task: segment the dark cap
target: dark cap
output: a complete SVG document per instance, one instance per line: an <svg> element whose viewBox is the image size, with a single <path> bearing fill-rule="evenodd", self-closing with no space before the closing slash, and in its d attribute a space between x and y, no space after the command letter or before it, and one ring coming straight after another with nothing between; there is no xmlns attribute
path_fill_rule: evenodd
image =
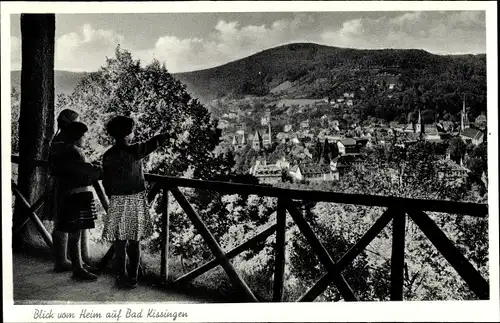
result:
<svg viewBox="0 0 500 323"><path fill-rule="evenodd" d="M110 136L116 139L121 139L125 137L130 134L133 130L134 126L134 122L132 118L124 116L117 116L112 119L107 123L106 128Z"/></svg>
<svg viewBox="0 0 500 323"><path fill-rule="evenodd" d="M84 123L80 122L72 122L67 125L65 129L66 137L69 142L74 142L81 138L88 130L88 128Z"/></svg>

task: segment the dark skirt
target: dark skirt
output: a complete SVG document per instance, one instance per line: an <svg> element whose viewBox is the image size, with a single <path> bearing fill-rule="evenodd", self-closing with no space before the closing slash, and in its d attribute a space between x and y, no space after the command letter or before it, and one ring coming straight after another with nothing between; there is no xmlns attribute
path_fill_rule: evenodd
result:
<svg viewBox="0 0 500 323"><path fill-rule="evenodd" d="M58 215L56 224L56 228L58 231L71 233L79 230L95 228L95 219L97 219L97 213L93 193L91 192L81 192L76 194L67 195L62 198L62 202L58 211Z"/></svg>

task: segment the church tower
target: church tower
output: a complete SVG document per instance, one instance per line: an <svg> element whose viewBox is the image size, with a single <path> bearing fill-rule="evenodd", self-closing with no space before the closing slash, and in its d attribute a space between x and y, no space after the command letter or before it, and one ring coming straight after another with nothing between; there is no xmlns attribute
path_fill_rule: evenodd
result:
<svg viewBox="0 0 500 323"><path fill-rule="evenodd" d="M271 123L271 113L269 109L267 112L268 129L269 141L269 146L273 145L272 144L272 140Z"/></svg>
<svg viewBox="0 0 500 323"><path fill-rule="evenodd" d="M421 115L421 111L419 108L418 113L418 117L417 121L416 128L415 132L420 134L424 134L425 132L425 126L423 122L423 119Z"/></svg>
<svg viewBox="0 0 500 323"><path fill-rule="evenodd" d="M464 130L470 127L468 117L466 111L465 99L464 97L463 104L463 105L461 113L461 119L460 130L461 132L466 131Z"/></svg>

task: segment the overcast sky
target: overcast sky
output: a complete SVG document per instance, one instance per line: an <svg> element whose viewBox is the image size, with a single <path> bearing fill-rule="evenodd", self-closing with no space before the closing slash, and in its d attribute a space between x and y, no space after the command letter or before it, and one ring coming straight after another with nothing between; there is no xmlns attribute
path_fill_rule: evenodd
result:
<svg viewBox="0 0 500 323"><path fill-rule="evenodd" d="M112 56L118 43L135 57L149 63L154 57L165 62L169 71L174 73L217 66L252 54L265 49L292 42L304 41L334 46L356 48L420 48L436 54L486 53L485 11L408 12L396 11L392 12L249 13L103 14L56 14L56 47L55 68L59 70L84 71L94 71L104 64L106 56ZM20 15L11 15L11 57L12 69L20 69Z"/></svg>

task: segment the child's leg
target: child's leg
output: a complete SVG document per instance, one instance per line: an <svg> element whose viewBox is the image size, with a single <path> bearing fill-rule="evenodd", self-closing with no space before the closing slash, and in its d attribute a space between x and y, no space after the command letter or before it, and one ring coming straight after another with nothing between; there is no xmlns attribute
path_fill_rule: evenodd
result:
<svg viewBox="0 0 500 323"><path fill-rule="evenodd" d="M52 234L53 243L53 247L54 263L55 266L54 271L59 272L70 270L72 268L70 260L68 258L68 234L57 230L54 230Z"/></svg>
<svg viewBox="0 0 500 323"><path fill-rule="evenodd" d="M83 231L82 229L81 244L81 251L82 259L85 264L90 264L89 249L89 229L84 229Z"/></svg>
<svg viewBox="0 0 500 323"><path fill-rule="evenodd" d="M135 240L129 240L128 252L130 263L130 271L129 273L132 283L136 283L138 278L139 269L140 263L140 258L141 254L140 247L140 242Z"/></svg>
<svg viewBox="0 0 500 323"><path fill-rule="evenodd" d="M117 275L117 281L121 281L125 279L127 274L126 271L126 245L127 241L125 240L117 240L114 242L115 262L115 268Z"/></svg>
<svg viewBox="0 0 500 323"><path fill-rule="evenodd" d="M81 237L82 233L81 229L76 231L69 234L69 246L72 264L73 266L73 277L80 280L89 281L96 280L97 276L91 273L84 269L83 264L81 252Z"/></svg>

